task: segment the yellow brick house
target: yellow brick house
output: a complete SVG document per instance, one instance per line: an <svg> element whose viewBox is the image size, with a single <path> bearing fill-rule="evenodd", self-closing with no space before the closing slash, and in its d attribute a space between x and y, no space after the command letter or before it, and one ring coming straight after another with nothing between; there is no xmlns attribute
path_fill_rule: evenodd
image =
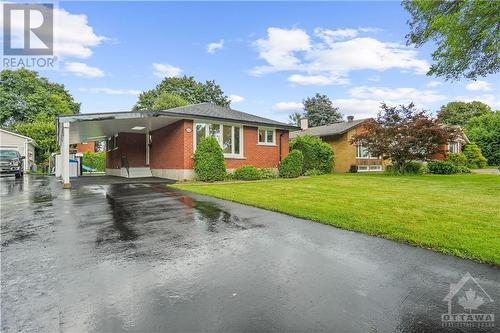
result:
<svg viewBox="0 0 500 333"><path fill-rule="evenodd" d="M313 127L308 127L307 119L301 119L301 131L290 132L290 140L301 135L308 135L317 136L331 145L335 154L335 161L334 172L348 172L354 169L359 172L378 171L384 171L388 162L377 157L371 156L363 146L350 143L352 137L359 131L363 131L363 124L367 119L362 119L354 120L354 116L349 116L346 121L338 122L328 125Z"/></svg>

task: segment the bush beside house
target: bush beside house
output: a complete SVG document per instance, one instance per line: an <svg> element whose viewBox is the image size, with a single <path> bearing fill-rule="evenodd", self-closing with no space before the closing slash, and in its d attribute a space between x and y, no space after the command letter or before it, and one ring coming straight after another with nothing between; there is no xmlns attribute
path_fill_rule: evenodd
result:
<svg viewBox="0 0 500 333"><path fill-rule="evenodd" d="M243 166L236 169L233 174L233 178L239 180L256 180L261 179L261 175L260 171L257 167L248 165L249 166Z"/></svg>
<svg viewBox="0 0 500 333"><path fill-rule="evenodd" d="M213 137L206 137L201 140L197 148L193 158L194 160L194 170L198 179L202 181L212 182L224 180L226 173L226 169L224 163L224 158L223 151L216 139Z"/></svg>
<svg viewBox="0 0 500 333"><path fill-rule="evenodd" d="M484 157L478 145L474 144L470 144L465 147L463 154L466 159L466 164L468 168L475 169L483 168L487 167L488 163L487 159Z"/></svg>
<svg viewBox="0 0 500 333"><path fill-rule="evenodd" d="M294 138L290 143L290 150L298 150L302 152L303 156L303 172L311 172L311 170L317 170L314 172L325 173L331 173L334 165L334 153L332 147L318 137L309 135L305 135Z"/></svg>
<svg viewBox="0 0 500 333"><path fill-rule="evenodd" d="M294 149L282 160L279 166L279 176L285 178L294 178L298 177L302 174L303 170L304 158L303 154L300 150Z"/></svg>

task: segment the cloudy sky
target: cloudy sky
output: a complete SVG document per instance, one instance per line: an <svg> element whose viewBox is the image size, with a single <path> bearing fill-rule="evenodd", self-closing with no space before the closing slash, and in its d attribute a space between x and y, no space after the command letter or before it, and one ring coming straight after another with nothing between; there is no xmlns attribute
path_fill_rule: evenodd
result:
<svg viewBox="0 0 500 333"><path fill-rule="evenodd" d="M130 110L140 92L152 88L166 76L192 75L198 80L215 80L231 98L233 108L286 122L288 114L301 108L301 100L317 92L327 94L345 115L354 115L358 118L376 115L380 101L391 103L406 103L413 101L421 107L432 111L451 100L480 100L500 109L498 75L486 77L474 82L469 81L449 82L425 75L431 61L432 44L419 49L405 46L406 22L408 16L398 1L386 2L278 3L172 3L150 2L146 3L122 2L59 2L56 14L56 51L60 61L60 70L40 72L53 81L63 83L82 105L82 113Z"/></svg>

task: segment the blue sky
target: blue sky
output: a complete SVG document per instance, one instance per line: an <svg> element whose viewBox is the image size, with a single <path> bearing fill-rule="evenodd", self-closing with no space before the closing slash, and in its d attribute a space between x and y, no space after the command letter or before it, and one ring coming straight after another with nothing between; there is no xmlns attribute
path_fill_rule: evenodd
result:
<svg viewBox="0 0 500 333"><path fill-rule="evenodd" d="M408 15L397 1L385 2L244 3L210 2L197 3L135 2L60 2L56 27L56 47L60 60L60 71L46 71L41 74L56 82L63 83L82 105L81 112L99 112L129 110L136 100L138 92L153 88L166 75L192 75L198 80L215 80L228 95L233 95L233 108L286 122L288 115L299 107L304 98L318 92L327 94L345 115L353 114L358 118L376 114L379 102L383 100L390 103L407 103L413 100L424 109L435 110L452 99L481 100L496 108L500 108L498 76L490 76L475 82L464 81L449 83L423 74L431 61L432 44L416 50L404 45Z"/></svg>

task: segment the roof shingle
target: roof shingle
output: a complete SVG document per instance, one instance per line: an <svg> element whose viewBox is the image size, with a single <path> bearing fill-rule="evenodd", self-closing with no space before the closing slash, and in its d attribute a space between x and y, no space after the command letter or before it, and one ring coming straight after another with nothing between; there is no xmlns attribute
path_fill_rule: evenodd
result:
<svg viewBox="0 0 500 333"><path fill-rule="evenodd" d="M356 127L368 119L360 119L347 122L344 121L322 126L312 127L305 130L290 132L290 138L292 138L303 135L309 135L322 137L342 134L348 131L352 128Z"/></svg>

